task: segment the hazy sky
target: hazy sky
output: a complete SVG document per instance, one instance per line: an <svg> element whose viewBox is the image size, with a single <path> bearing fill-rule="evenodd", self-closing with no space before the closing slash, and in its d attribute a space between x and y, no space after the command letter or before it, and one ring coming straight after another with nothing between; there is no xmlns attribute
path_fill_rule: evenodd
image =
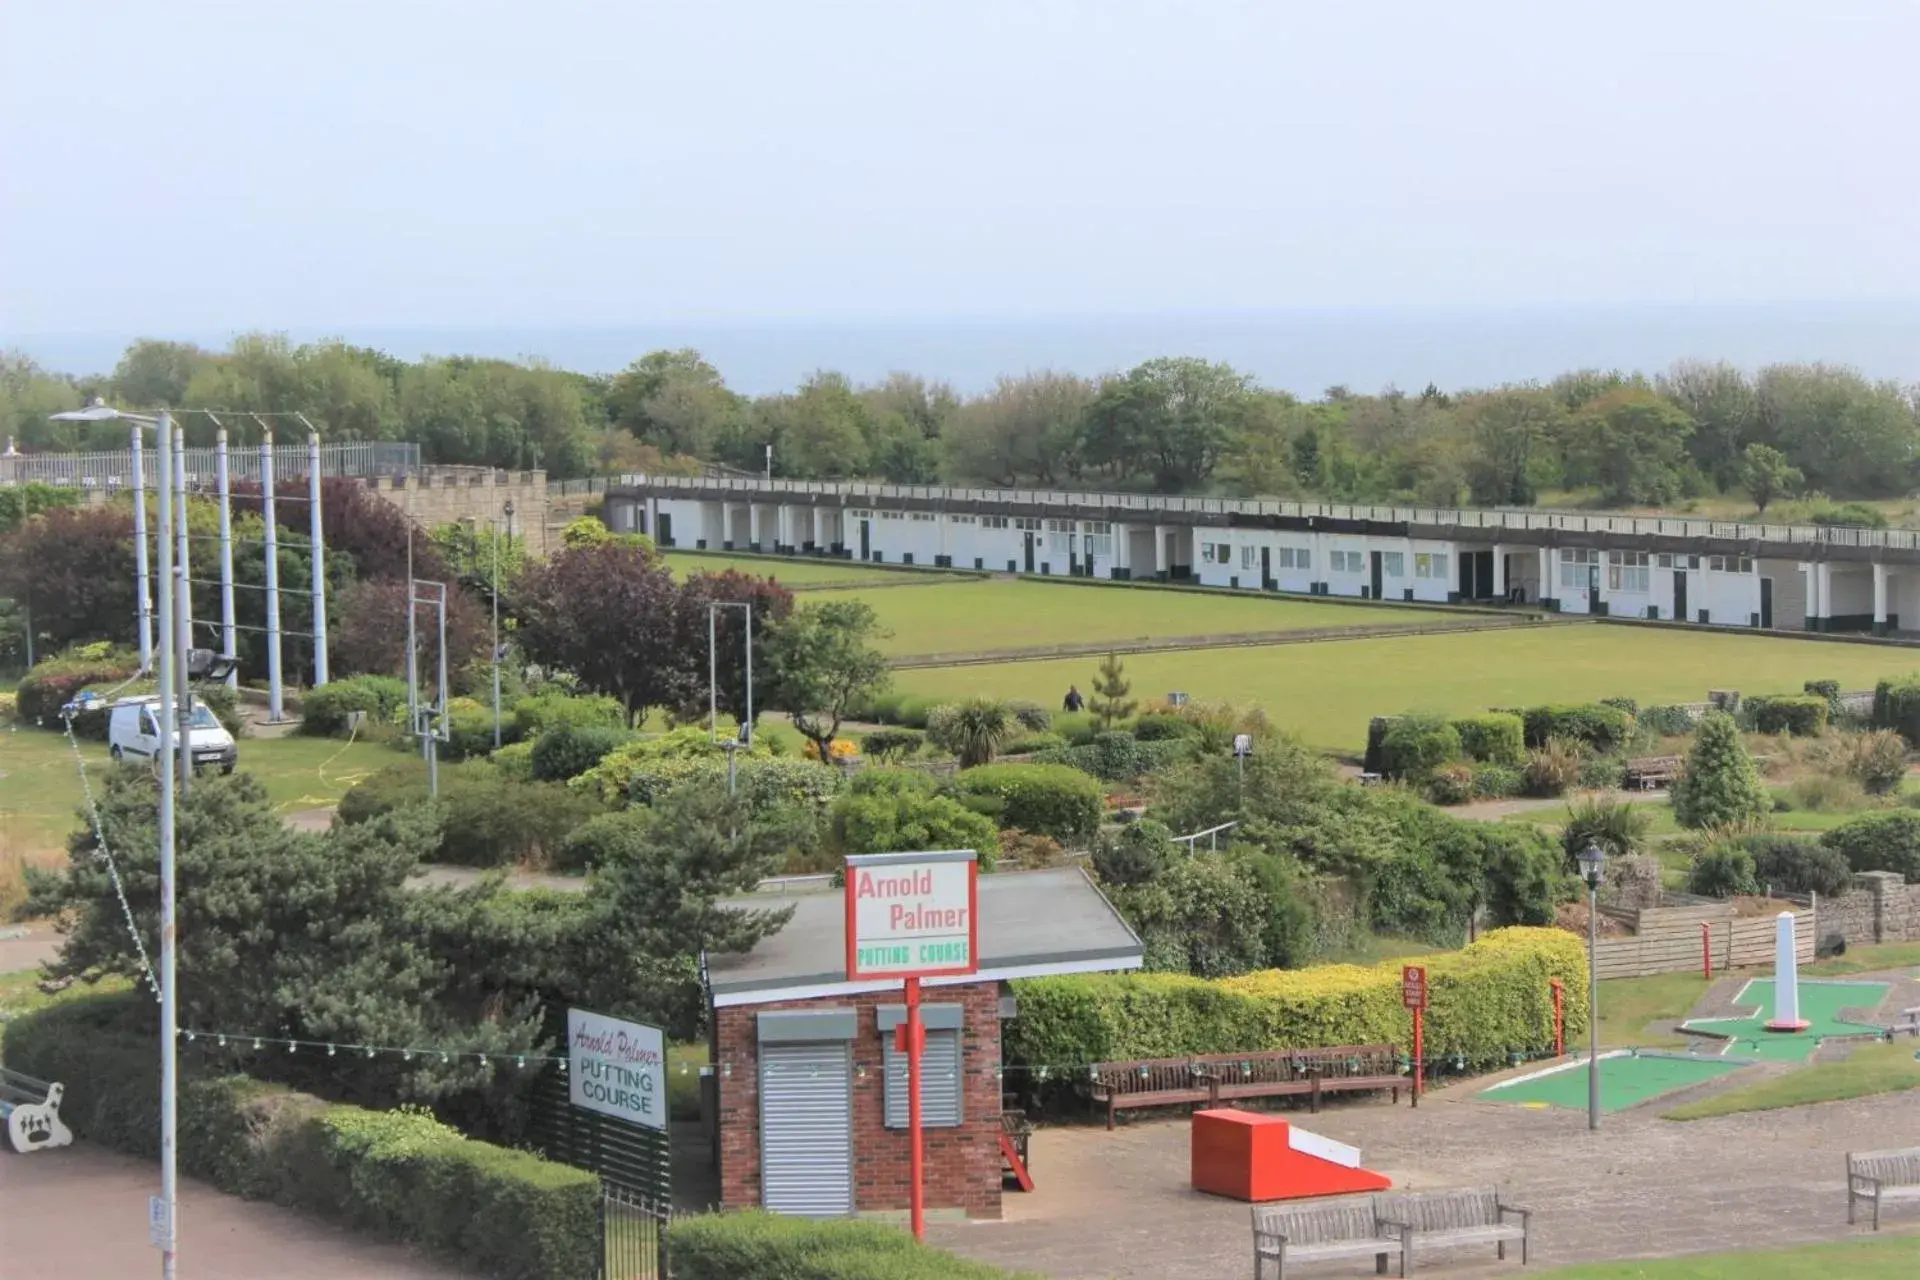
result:
<svg viewBox="0 0 1920 1280"><path fill-rule="evenodd" d="M1308 307L1920 299L1918 5L1904 0L1612 0L1604 5L1508 0L1300 3L1283 0L521 0L0 0L0 333L383 325L582 325L744 317L1019 316Z"/></svg>

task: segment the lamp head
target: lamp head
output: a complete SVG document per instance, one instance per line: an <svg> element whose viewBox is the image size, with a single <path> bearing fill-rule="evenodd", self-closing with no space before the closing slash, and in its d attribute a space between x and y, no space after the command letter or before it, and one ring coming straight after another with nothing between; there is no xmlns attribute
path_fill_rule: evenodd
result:
<svg viewBox="0 0 1920 1280"><path fill-rule="evenodd" d="M1597 841L1589 840L1588 844L1576 857L1582 877L1590 888L1596 888L1603 880L1605 857L1604 851Z"/></svg>

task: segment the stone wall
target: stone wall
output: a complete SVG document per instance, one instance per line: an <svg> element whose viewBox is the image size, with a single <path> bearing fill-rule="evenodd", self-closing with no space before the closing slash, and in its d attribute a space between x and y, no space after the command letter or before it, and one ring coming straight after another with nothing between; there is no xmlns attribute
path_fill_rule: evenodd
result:
<svg viewBox="0 0 1920 1280"><path fill-rule="evenodd" d="M544 470L509 472L480 467L430 467L402 476L371 476L366 482L370 490L405 511L424 529L465 520L484 532L491 520L523 538L530 556L545 557L549 551L548 484ZM504 514L509 501L514 508L511 518Z"/></svg>
<svg viewBox="0 0 1920 1280"><path fill-rule="evenodd" d="M1920 884L1909 885L1900 874L1891 872L1856 873L1854 889L1841 897L1825 899L1818 905L1819 931L1822 941L1838 935L1850 946L1913 941L1920 941Z"/></svg>

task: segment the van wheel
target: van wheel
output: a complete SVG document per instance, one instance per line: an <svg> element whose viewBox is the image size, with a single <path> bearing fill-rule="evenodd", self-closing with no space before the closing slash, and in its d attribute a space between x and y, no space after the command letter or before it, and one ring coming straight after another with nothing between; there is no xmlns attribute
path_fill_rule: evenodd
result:
<svg viewBox="0 0 1920 1280"><path fill-rule="evenodd" d="M124 761L124 752L120 746L115 745L110 748L110 757L117 763Z"/></svg>
<svg viewBox="0 0 1920 1280"><path fill-rule="evenodd" d="M222 766L220 771L222 776L230 776L235 770L236 764L226 764Z"/></svg>

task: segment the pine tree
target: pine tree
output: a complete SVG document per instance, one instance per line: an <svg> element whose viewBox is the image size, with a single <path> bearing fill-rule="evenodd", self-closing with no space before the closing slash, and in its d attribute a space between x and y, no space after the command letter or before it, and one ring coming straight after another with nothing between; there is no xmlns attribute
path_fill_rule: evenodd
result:
<svg viewBox="0 0 1920 1280"><path fill-rule="evenodd" d="M1126 698L1131 686L1124 676L1124 663L1111 651L1101 664L1092 685L1093 695L1088 701L1088 708L1100 722L1103 730L1111 729L1113 722L1131 716L1138 702Z"/></svg>
<svg viewBox="0 0 1920 1280"><path fill-rule="evenodd" d="M1672 806L1677 820L1684 826L1695 828L1737 825L1761 818L1771 811L1771 802L1752 759L1742 745L1734 719L1723 711L1712 711L1701 719L1684 774L1672 787Z"/></svg>

